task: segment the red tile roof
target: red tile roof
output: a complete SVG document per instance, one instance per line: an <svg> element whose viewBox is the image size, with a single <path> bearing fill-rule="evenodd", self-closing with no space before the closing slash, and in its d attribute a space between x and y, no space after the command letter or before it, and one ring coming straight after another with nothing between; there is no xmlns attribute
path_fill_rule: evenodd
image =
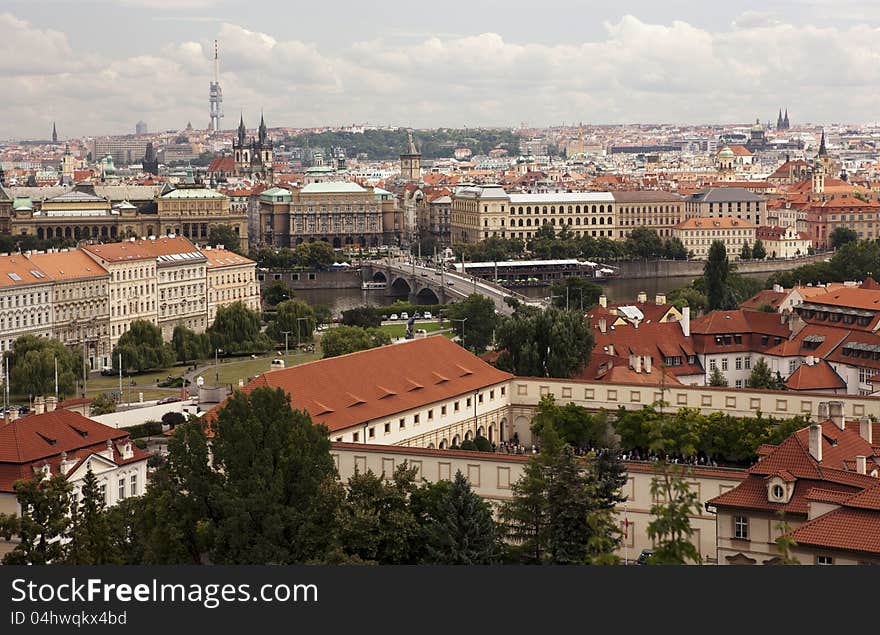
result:
<svg viewBox="0 0 880 635"><path fill-rule="evenodd" d="M846 389L846 383L824 359L819 359L815 365L801 364L785 382L785 386L791 390L809 391L813 390Z"/></svg>
<svg viewBox="0 0 880 635"><path fill-rule="evenodd" d="M70 280L108 276L107 271L81 250L76 249L51 253L32 253L27 257L53 280Z"/></svg>
<svg viewBox="0 0 880 635"><path fill-rule="evenodd" d="M857 509L842 507L820 516L806 523L792 532L791 535L798 545L837 549L863 553L880 554L880 512L873 510Z"/></svg>
<svg viewBox="0 0 880 635"><path fill-rule="evenodd" d="M467 396L475 391L508 381L513 376L493 367L446 338L428 337L331 358L265 373L247 384L242 390L248 392L258 387L278 387L290 394L292 408L307 410L315 421L324 423L330 431L337 431L372 420L390 417L394 414L458 396ZM204 415L210 422L221 404Z"/></svg>

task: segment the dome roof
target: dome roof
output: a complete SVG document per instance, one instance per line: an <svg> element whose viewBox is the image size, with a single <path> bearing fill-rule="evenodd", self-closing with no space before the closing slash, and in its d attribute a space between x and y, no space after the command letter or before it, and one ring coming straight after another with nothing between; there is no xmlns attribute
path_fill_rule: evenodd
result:
<svg viewBox="0 0 880 635"><path fill-rule="evenodd" d="M719 153L719 158L728 158L733 159L735 156L733 151L726 145Z"/></svg>

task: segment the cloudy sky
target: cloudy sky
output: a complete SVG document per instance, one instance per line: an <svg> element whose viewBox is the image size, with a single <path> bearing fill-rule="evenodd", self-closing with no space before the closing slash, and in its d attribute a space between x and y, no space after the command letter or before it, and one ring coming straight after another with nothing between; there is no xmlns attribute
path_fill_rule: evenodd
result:
<svg viewBox="0 0 880 635"><path fill-rule="evenodd" d="M220 39L225 128L234 128L243 109L247 125L255 127L262 107L270 126L307 126L367 123L412 126L550 125L565 122L614 123L641 122L717 123L775 119L779 106L788 107L794 122L856 123L880 121L880 4L874 0L768 0L719 3L691 0L597 2L590 0L447 0L443 2L335 0L3 0L0 8L0 80L4 89L0 138L46 138L54 119L62 136L132 133L139 118L153 129L181 129L189 119L197 129L207 127L213 39Z"/></svg>

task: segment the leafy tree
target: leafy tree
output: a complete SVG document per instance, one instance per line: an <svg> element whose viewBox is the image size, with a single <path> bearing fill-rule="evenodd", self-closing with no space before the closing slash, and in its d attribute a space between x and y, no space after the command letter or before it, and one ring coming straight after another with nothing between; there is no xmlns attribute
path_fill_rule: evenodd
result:
<svg viewBox="0 0 880 635"><path fill-rule="evenodd" d="M329 324L332 320L332 312L329 306L323 305L316 305L312 307L315 315L316 325L320 327Z"/></svg>
<svg viewBox="0 0 880 635"><path fill-rule="evenodd" d="M752 247L748 243L744 243L741 250L740 255L740 260L751 260L753 255L752 251Z"/></svg>
<svg viewBox="0 0 880 635"><path fill-rule="evenodd" d="M71 520L70 541L67 546L63 564L74 565L96 565L121 564L122 558L112 538L108 516L105 512L105 499L100 490L97 478L91 469L87 470L81 489L81 500L71 506Z"/></svg>
<svg viewBox="0 0 880 635"><path fill-rule="evenodd" d="M19 564L42 565L60 562L64 554L63 539L67 537L70 525L68 514L71 486L64 475L55 473L51 477L39 472L33 479L17 481L13 486L21 512L20 516L13 514L0 514L0 536L6 540L18 539L18 543L13 550L3 557L2 564Z"/></svg>
<svg viewBox="0 0 880 635"><path fill-rule="evenodd" d="M40 396L55 395L55 365L57 359L59 396L63 397L74 393L76 384L76 378L82 369L82 359L74 355L57 339L28 335L17 338L14 342L12 350L6 353L9 363L10 389L12 394Z"/></svg>
<svg viewBox="0 0 880 635"><path fill-rule="evenodd" d="M553 305L559 308L578 310L584 310L596 305L600 296L604 294L604 289L599 285L577 276L570 276L554 282L550 285L550 293L553 298Z"/></svg>
<svg viewBox="0 0 880 635"><path fill-rule="evenodd" d="M131 324L129 329L119 339L112 355L115 370L119 370L119 360L122 355L123 370L133 369L139 372L165 368L174 364L175 356L173 349L163 341L161 328L146 320L135 320Z"/></svg>
<svg viewBox="0 0 880 635"><path fill-rule="evenodd" d="M170 411L162 415L161 421L164 426L168 426L172 430L181 425L185 424L187 420L186 416L182 412Z"/></svg>
<svg viewBox="0 0 880 635"><path fill-rule="evenodd" d="M707 260L704 266L704 277L709 310L728 309L736 308L736 303L730 288L728 279L733 270L726 253L726 248L722 242L716 240L711 244Z"/></svg>
<svg viewBox="0 0 880 635"><path fill-rule="evenodd" d="M829 240L832 248L836 250L843 246L845 244L852 242L856 242L859 240L857 232L853 229L841 226L834 229L830 235Z"/></svg>
<svg viewBox="0 0 880 635"><path fill-rule="evenodd" d="M379 327L381 324L381 315L373 307L367 306L362 306L342 311L342 325L355 326L366 328Z"/></svg>
<svg viewBox="0 0 880 635"><path fill-rule="evenodd" d="M463 341L463 346L467 349L479 354L483 352L492 341L494 328L497 322L494 302L488 297L478 294L471 294L466 299L450 305L446 311L446 318L453 320L453 327L456 333Z"/></svg>
<svg viewBox="0 0 880 635"><path fill-rule="evenodd" d="M654 552L649 561L652 564L685 564L689 562L701 563L701 556L690 540L695 531L690 522L690 515L699 513L699 502L697 494L691 491L686 479L684 471L679 467L661 461L658 465L659 474L651 480L651 495L657 502L651 506L651 513L654 518L647 526L647 534L656 544Z"/></svg>
<svg viewBox="0 0 880 635"><path fill-rule="evenodd" d="M295 298L295 293L291 286L280 280L274 280L264 288L261 295L264 302L267 307L274 307L284 301Z"/></svg>
<svg viewBox="0 0 880 635"><path fill-rule="evenodd" d="M718 387L724 387L728 386L728 382L726 378L720 370L716 366L710 374L709 382L709 386Z"/></svg>
<svg viewBox="0 0 880 635"><path fill-rule="evenodd" d="M367 329L354 326L338 326L326 331L321 338L321 347L324 358L328 358L390 344L391 338L387 331L373 328Z"/></svg>
<svg viewBox="0 0 880 635"><path fill-rule="evenodd" d="M322 241L308 242L301 243L294 248L294 257L298 265L305 268L324 268L334 263L336 259L336 254L333 248L329 243Z"/></svg>
<svg viewBox="0 0 880 635"><path fill-rule="evenodd" d="M765 259L767 255L765 247L763 243L760 239L756 239L756 240L752 249L752 258L757 260L761 260Z"/></svg>
<svg viewBox="0 0 880 635"><path fill-rule="evenodd" d="M262 332L259 314L249 309L241 302L236 302L230 305L218 307L213 325L207 331L211 341L212 349L221 349L228 354L244 354L266 352L271 346L271 340Z"/></svg>
<svg viewBox="0 0 880 635"><path fill-rule="evenodd" d="M663 255L664 249L662 240L655 230L645 227L638 227L631 232L626 241L626 249L632 256L640 258L653 258Z"/></svg>
<svg viewBox="0 0 880 635"><path fill-rule="evenodd" d="M542 564L547 556L549 533L549 504L547 498L547 491L549 486L548 467L551 451L546 441L540 453L531 457L524 468L521 478L511 486L512 498L502 504L500 515L503 525L504 536L507 540L510 552L516 560L525 564Z"/></svg>
<svg viewBox="0 0 880 635"><path fill-rule="evenodd" d="M758 389L779 390L784 390L784 384L778 377L774 375L769 366L762 356L754 365L750 374L746 382L746 387Z"/></svg>
<svg viewBox="0 0 880 635"><path fill-rule="evenodd" d="M291 336L296 336L296 342L309 342L313 340L314 333L316 326L316 318L314 310L306 303L300 300L288 300L278 304L275 317L269 324L266 330L266 334L277 342L285 342L284 331L289 331Z"/></svg>
<svg viewBox="0 0 880 635"><path fill-rule="evenodd" d="M532 421L531 429L534 434L541 438L546 427L552 427L564 442L579 447L599 444L605 433L606 424L604 416L591 414L584 407L571 403L561 406L556 403L553 394L548 394L541 398Z"/></svg>
<svg viewBox="0 0 880 635"><path fill-rule="evenodd" d="M775 527L780 534L774 542L777 549L780 555L777 564L782 565L800 565L800 560L791 556L791 550L798 545L791 535L792 527L785 519L785 514L784 510L780 510L776 513L780 521L776 523Z"/></svg>
<svg viewBox="0 0 880 635"><path fill-rule="evenodd" d="M690 307L692 311L702 312L708 309L708 300L705 294L701 292L689 284L688 286L676 288L667 295L667 301L680 309L686 306Z"/></svg>
<svg viewBox="0 0 880 635"><path fill-rule="evenodd" d="M437 504L437 514L427 528L426 535L426 547L430 561L437 564L449 564L476 565L493 563L497 557L498 547L495 524L490 505L473 491L467 479L462 475L461 471L457 471L450 487L446 488Z"/></svg>
<svg viewBox="0 0 880 635"><path fill-rule="evenodd" d="M116 400L107 393L101 393L93 399L90 408L90 416L96 416L116 412Z"/></svg>
<svg viewBox="0 0 880 635"><path fill-rule="evenodd" d="M209 358L213 352L211 344L210 337L205 333L198 334L183 325L177 325L174 329L172 336L171 346L178 362L187 362Z"/></svg>
<svg viewBox="0 0 880 635"><path fill-rule="evenodd" d="M594 339L587 323L579 312L550 307L544 311L530 310L517 311L514 315L503 319L497 330L497 347L501 352L496 363L498 367L521 376L569 378L577 374L588 362L594 343Z"/></svg>
<svg viewBox="0 0 880 635"><path fill-rule="evenodd" d="M664 251L667 258L678 260L684 260L688 258L688 254L686 249L681 241L678 237L672 237L674 238L667 239L664 244Z"/></svg>
<svg viewBox="0 0 880 635"><path fill-rule="evenodd" d="M240 239L239 235L231 225L227 224L221 224L217 225L212 225L209 230L208 243L213 246L222 245L226 249L237 253L241 253L240 243Z"/></svg>
<svg viewBox="0 0 880 635"><path fill-rule="evenodd" d="M217 508L213 529L212 560L217 563L238 564L297 563L327 552L330 520L326 515L320 503L324 481L335 479L336 469L331 455L327 429L324 425L313 423L306 412L292 409L288 395L279 389L257 388L249 394L236 391L216 413L212 471L219 481L218 488L210 493L208 501Z"/></svg>
<svg viewBox="0 0 880 635"><path fill-rule="evenodd" d="M596 455L592 462L592 471L595 482L597 503L601 507L612 510L616 504L626 501L626 496L621 495L621 491L627 480L627 474L625 465L619 453L611 448L603 448Z"/></svg>

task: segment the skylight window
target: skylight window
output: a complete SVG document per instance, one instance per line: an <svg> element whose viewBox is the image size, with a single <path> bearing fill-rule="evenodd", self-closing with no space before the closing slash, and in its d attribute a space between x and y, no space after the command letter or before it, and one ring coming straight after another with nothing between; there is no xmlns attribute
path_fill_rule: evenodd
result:
<svg viewBox="0 0 880 635"><path fill-rule="evenodd" d="M11 272L7 274L12 280L17 281L22 281L22 279L17 273Z"/></svg>
<svg viewBox="0 0 880 635"><path fill-rule="evenodd" d="M44 274L36 270L30 270L31 274L35 277L39 279L45 277Z"/></svg>

